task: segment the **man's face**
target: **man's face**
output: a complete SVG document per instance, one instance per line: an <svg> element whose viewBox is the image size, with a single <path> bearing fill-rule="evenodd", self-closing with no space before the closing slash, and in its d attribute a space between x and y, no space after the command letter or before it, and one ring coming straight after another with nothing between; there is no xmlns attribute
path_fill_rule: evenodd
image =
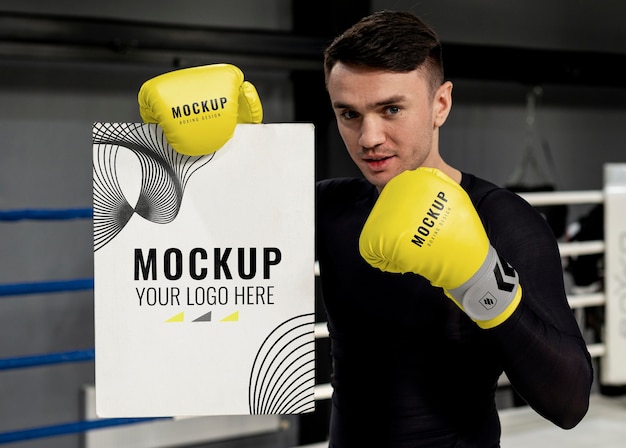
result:
<svg viewBox="0 0 626 448"><path fill-rule="evenodd" d="M339 63L333 67L327 78L327 86L332 106L336 115L339 132L351 157L368 181L381 190L388 181L401 172L423 166L437 167L441 161L438 150L438 129L444 122L451 106L451 83L444 83L434 95L422 70L401 73Z"/></svg>

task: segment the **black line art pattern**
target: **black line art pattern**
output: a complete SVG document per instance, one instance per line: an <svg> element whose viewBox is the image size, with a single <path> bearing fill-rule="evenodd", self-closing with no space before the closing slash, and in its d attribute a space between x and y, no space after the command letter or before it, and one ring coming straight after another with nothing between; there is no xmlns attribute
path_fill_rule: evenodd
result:
<svg viewBox="0 0 626 448"><path fill-rule="evenodd" d="M296 414L314 411L315 406L314 399L315 374L314 333L314 313L297 316L289 319L278 326L266 337L256 355L250 375L249 392L249 408L250 414Z"/></svg>
<svg viewBox="0 0 626 448"><path fill-rule="evenodd" d="M119 234L135 213L149 221L158 224L166 224L172 222L179 213L185 188L192 174L211 160L215 153L201 156L189 156L179 153L169 146L160 127L155 124L127 123L94 123L92 134L94 149L93 168L94 252L102 248ZM129 150L137 157L141 170L141 180L140 191L136 204L131 205L122 190L117 173L117 159L120 150Z"/></svg>

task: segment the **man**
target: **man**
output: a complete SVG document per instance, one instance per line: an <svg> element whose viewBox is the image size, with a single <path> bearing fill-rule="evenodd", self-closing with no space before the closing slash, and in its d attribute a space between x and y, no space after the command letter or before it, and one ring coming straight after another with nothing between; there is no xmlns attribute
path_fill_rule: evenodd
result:
<svg viewBox="0 0 626 448"><path fill-rule="evenodd" d="M499 447L500 427L494 398L498 379L504 371L515 389L538 413L563 428L573 428L586 414L593 375L590 357L566 299L558 247L549 227L538 213L516 195L447 164L439 153L439 129L445 122L452 106L452 84L444 80L440 43L435 32L413 14L387 11L371 14L340 35L326 50L324 64L327 88L342 140L365 179L335 179L320 182L317 187L317 246L323 294L332 346L333 386L330 444L332 448L359 447Z"/></svg>
<svg viewBox="0 0 626 448"><path fill-rule="evenodd" d="M558 245L548 224L535 210L515 194L446 164L439 152L439 131L451 109L452 83L444 81L440 43L436 34L415 15L398 12L379 12L363 19L336 39L326 50L324 65L328 92L346 148L365 179L337 179L320 182L317 187L317 248L323 294L332 346L333 388L330 446L334 448L357 447L499 447L500 427L494 398L498 379L504 371L519 395L540 414L562 428L574 427L587 412L593 374L588 351L566 299ZM232 134L237 123L262 121L262 109L256 92L235 66L221 64L175 71L147 82L138 93L142 119L160 124L171 145L186 155L208 154L219 149ZM210 120L196 120L193 126L176 119L171 109L179 104L200 104L208 98L220 98L223 109Z"/></svg>

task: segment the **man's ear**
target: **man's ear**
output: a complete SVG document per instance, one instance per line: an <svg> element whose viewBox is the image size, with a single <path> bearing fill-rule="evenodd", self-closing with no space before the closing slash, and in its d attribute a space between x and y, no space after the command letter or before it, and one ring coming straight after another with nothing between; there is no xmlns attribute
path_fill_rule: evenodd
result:
<svg viewBox="0 0 626 448"><path fill-rule="evenodd" d="M450 81L446 81L438 88L434 96L433 105L434 123L435 127L441 127L445 122L448 116L452 106L452 91L453 85Z"/></svg>

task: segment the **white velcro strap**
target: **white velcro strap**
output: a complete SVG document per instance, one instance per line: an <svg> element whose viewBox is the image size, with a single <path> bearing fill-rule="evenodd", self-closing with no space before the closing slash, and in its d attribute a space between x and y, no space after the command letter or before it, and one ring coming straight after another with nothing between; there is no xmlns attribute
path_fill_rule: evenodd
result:
<svg viewBox="0 0 626 448"><path fill-rule="evenodd" d="M485 261L478 271L466 282L457 288L448 291L451 296L460 304L467 315L475 321L489 321L497 317L506 310L515 298L519 285L518 275L514 268L498 256L496 250L490 245Z"/></svg>

